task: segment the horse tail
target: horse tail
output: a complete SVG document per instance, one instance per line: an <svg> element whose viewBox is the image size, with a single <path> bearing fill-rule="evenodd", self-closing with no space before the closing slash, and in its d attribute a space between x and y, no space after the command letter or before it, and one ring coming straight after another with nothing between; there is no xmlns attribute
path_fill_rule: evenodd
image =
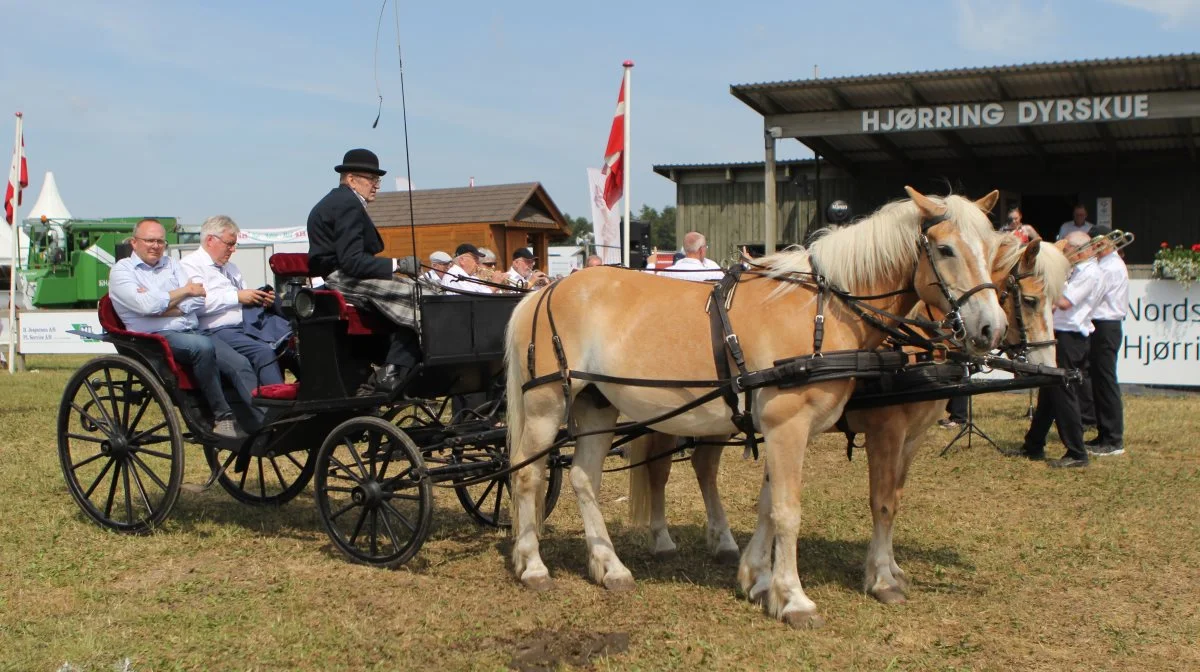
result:
<svg viewBox="0 0 1200 672"><path fill-rule="evenodd" d="M629 478L628 494L629 506L629 523L635 527L648 527L650 522L650 479L649 468L646 461L653 443L653 434L647 434L636 438L625 445L625 453L628 465L635 465L628 468Z"/></svg>
<svg viewBox="0 0 1200 672"><path fill-rule="evenodd" d="M532 322L526 315L536 303L536 293L530 293L514 308L506 328L505 339L507 451L511 465L525 458L515 453L521 445L525 421L525 407L523 386L526 373L526 349L529 343L522 343L519 334L523 325ZM512 520L517 520L519 498L511 496ZM536 501L541 509L543 498L538 497ZM541 520L543 512L539 510L536 520Z"/></svg>

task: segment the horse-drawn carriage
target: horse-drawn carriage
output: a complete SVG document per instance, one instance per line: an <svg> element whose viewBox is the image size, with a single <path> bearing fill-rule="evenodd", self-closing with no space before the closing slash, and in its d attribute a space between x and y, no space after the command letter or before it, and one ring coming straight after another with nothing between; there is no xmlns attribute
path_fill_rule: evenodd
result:
<svg viewBox="0 0 1200 672"><path fill-rule="evenodd" d="M434 484L464 482L501 471L506 464L503 393L478 406L448 411L453 396L494 391L493 383L502 371L504 326L520 295L420 295L425 360L400 397L357 393L387 349L391 324L346 302L338 291L308 287L308 262L305 254L275 254L271 259L283 311L292 323L296 381L256 388L254 402L265 414L261 430L243 438L229 439L211 434L212 420L190 371L176 362L162 336L127 331L106 296L98 306L105 340L116 346L117 354L98 357L81 367L67 383L58 418L59 455L70 492L85 514L104 527L131 533L147 532L166 519L184 486L184 442L201 444L211 475L208 486L216 482L238 501L253 505L280 505L294 498L314 479L318 511L332 542L352 559L371 564L394 566L412 559L430 532ZM506 479L502 477L454 488L461 505L479 524L506 526ZM547 512L554 507L561 484L561 462L555 458L548 467Z"/></svg>

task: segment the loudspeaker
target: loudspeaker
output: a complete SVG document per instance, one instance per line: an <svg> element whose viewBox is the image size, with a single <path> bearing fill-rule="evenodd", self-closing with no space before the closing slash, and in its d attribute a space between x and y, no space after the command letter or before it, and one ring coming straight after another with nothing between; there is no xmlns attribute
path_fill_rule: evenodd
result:
<svg viewBox="0 0 1200 672"><path fill-rule="evenodd" d="M644 268L651 249L650 224L645 221L630 219L630 267L636 269Z"/></svg>

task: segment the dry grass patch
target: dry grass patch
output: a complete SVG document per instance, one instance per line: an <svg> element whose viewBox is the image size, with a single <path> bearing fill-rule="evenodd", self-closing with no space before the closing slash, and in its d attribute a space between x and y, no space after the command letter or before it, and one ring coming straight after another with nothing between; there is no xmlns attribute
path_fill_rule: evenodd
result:
<svg viewBox="0 0 1200 672"><path fill-rule="evenodd" d="M1127 398L1127 455L1099 460L1089 469L1061 473L1024 461L1003 458L980 442L940 459L935 455L951 434L934 429L913 469L896 532L897 559L915 583L907 606L882 606L861 592L862 565L870 530L864 455L848 463L838 437L822 437L807 458L801 577L829 624L817 632L793 632L737 597L734 572L705 557L703 508L689 467L680 463L669 487L669 516L680 553L671 561L655 562L645 548L643 533L624 524L623 478L610 474L602 494L615 544L640 583L633 594L611 595L587 581L579 517L569 486L548 524L542 553L558 585L547 595L519 588L507 566L507 535L474 526L450 492L439 492L433 536L410 566L391 572L347 564L327 542L308 493L278 510L240 506L221 491L183 495L165 528L146 537L125 537L103 531L83 518L66 492L57 461L54 419L62 386L82 359L34 358L36 373L0 378L0 483L6 496L0 516L6 531L0 542L0 669L111 669L129 657L132 669L474 669L592 667L599 669L976 669L985 670L1200 669L1196 566L1200 566L1200 457L1195 448L1200 399L1191 396ZM720 483L736 538L744 545L753 529L760 467L733 450L722 466ZM1004 446L1020 445L1024 395L994 395L975 404L979 425ZM202 452L191 447L187 481L198 482L204 475Z"/></svg>

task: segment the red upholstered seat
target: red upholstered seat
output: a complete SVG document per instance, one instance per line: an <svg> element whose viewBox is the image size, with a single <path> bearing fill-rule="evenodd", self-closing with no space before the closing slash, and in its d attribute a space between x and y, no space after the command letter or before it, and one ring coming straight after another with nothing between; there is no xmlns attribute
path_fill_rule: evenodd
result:
<svg viewBox="0 0 1200 672"><path fill-rule="evenodd" d="M128 331L112 304L110 297L106 294L100 300L98 304L98 317L104 331L110 334L125 336L138 339L155 346L159 349L168 367L175 375L180 389L188 390L197 389L195 382L191 375L190 371L184 368L176 361L170 348L165 338L159 334Z"/></svg>
<svg viewBox="0 0 1200 672"><path fill-rule="evenodd" d="M276 253L271 255L268 263L275 274L282 277L312 277L309 267L308 257L307 253Z"/></svg>
<svg viewBox="0 0 1200 672"><path fill-rule="evenodd" d="M292 382L259 386L253 391L253 395L264 399L285 400L294 400L298 397L299 386L299 382Z"/></svg>

